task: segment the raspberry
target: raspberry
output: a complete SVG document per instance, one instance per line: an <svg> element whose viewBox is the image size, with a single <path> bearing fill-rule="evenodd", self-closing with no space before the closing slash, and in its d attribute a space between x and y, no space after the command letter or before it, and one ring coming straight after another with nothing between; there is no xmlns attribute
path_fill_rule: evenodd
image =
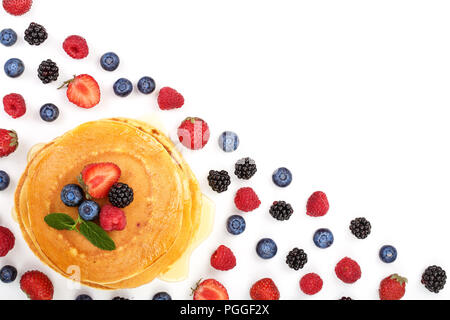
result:
<svg viewBox="0 0 450 320"><path fill-rule="evenodd" d="M227 271L233 269L236 265L236 259L233 253L228 247L221 245L213 254L211 257L211 266L216 269L222 271Z"/></svg>
<svg viewBox="0 0 450 320"><path fill-rule="evenodd" d="M304 276L300 281L300 287L303 292L308 295L313 295L317 293L322 289L323 285L323 281L320 277L320 276L314 273L309 273Z"/></svg>
<svg viewBox="0 0 450 320"><path fill-rule="evenodd" d="M6 95L3 99L3 103L5 112L13 118L15 119L20 117L24 115L26 112L26 104L24 99L20 94L12 93L13 94Z"/></svg>
<svg viewBox="0 0 450 320"><path fill-rule="evenodd" d="M361 271L360 267L357 262L347 257L343 259L336 265L335 270L335 272L338 278L344 282L344 283L351 284L355 282L361 278Z"/></svg>
<svg viewBox="0 0 450 320"><path fill-rule="evenodd" d="M250 212L256 209L261 205L261 201L259 199L257 195L252 188L246 187L248 188L241 188L237 193L235 197L235 204L238 209L244 212Z"/></svg>
<svg viewBox="0 0 450 320"><path fill-rule="evenodd" d="M83 37L75 35L74 35L67 37L63 44L63 48L67 54L71 57L75 59L82 59L88 56L89 52L89 48L87 43L85 39Z"/></svg>
<svg viewBox="0 0 450 320"><path fill-rule="evenodd" d="M15 238L13 234L8 228L2 227L0 225L0 257L3 257L7 255L9 251L13 249L15 242Z"/></svg>
<svg viewBox="0 0 450 320"><path fill-rule="evenodd" d="M106 231L120 231L125 229L127 223L125 214L122 210L111 205L105 205L102 209L100 213L100 226Z"/></svg>
<svg viewBox="0 0 450 320"><path fill-rule="evenodd" d="M3 6L6 11L11 15L20 16L28 12L31 8L32 4L32 0L3 0Z"/></svg>
<svg viewBox="0 0 450 320"><path fill-rule="evenodd" d="M175 90L169 87L165 87L160 90L158 98L158 103L161 110L170 110L180 108L184 105L184 97L179 93Z"/></svg>
<svg viewBox="0 0 450 320"><path fill-rule="evenodd" d="M312 194L307 203L307 215L314 217L320 217L326 215L329 209L329 205L327 197L325 193L319 191Z"/></svg>

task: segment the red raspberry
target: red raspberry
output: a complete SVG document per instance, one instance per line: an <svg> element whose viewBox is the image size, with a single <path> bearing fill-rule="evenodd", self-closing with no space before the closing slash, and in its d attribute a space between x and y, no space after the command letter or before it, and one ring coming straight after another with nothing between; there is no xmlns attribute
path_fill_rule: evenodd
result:
<svg viewBox="0 0 450 320"><path fill-rule="evenodd" d="M325 193L319 191L312 194L307 203L307 215L314 217L320 217L326 215L329 209L329 205L327 197Z"/></svg>
<svg viewBox="0 0 450 320"><path fill-rule="evenodd" d="M308 295L313 295L317 293L322 289L323 285L323 281L320 277L320 276L314 273L309 273L304 276L300 281L300 287L303 292Z"/></svg>
<svg viewBox="0 0 450 320"><path fill-rule="evenodd" d="M66 38L66 39L63 44L63 48L67 54L71 57L75 59L82 59L88 56L89 52L89 48L87 43L85 39L82 37L77 35L73 35Z"/></svg>
<svg viewBox="0 0 450 320"><path fill-rule="evenodd" d="M335 270L335 272L338 278L344 282L344 283L351 284L355 282L361 278L361 271L360 267L357 262L347 257L343 259L336 265Z"/></svg>
<svg viewBox="0 0 450 320"><path fill-rule="evenodd" d="M5 112L13 118L15 119L20 117L24 115L26 112L26 104L24 99L20 94L12 93L13 94L6 95L3 99L3 103Z"/></svg>
<svg viewBox="0 0 450 320"><path fill-rule="evenodd" d="M238 209L244 212L250 212L256 209L261 205L261 201L259 199L257 195L252 188L246 187L248 188L241 188L237 193L235 197L235 204Z"/></svg>
<svg viewBox="0 0 450 320"><path fill-rule="evenodd" d="M15 238L13 234L8 228L2 227L0 225L0 257L3 257L7 255L9 251L13 249L15 242Z"/></svg>
<svg viewBox="0 0 450 320"><path fill-rule="evenodd" d="M107 204L101 209L100 216L100 226L106 231L121 231L125 229L127 223L125 214L122 210L111 205Z"/></svg>
<svg viewBox="0 0 450 320"><path fill-rule="evenodd" d="M250 295L253 300L279 300L280 298L280 294L278 289L276 285L273 281L273 280L269 278L265 278L260 280L254 284L250 290Z"/></svg>
<svg viewBox="0 0 450 320"><path fill-rule="evenodd" d="M208 124L203 120L199 118L194 117L190 117L185 119L179 127L177 132L180 142L186 147L192 150L199 150L203 148L208 143L210 136L210 132Z"/></svg>
<svg viewBox="0 0 450 320"><path fill-rule="evenodd" d="M158 103L161 110L168 110L180 108L184 105L184 97L179 93L175 90L169 87L165 87L160 90L158 98Z"/></svg>
<svg viewBox="0 0 450 320"><path fill-rule="evenodd" d="M228 247L221 245L213 254L211 257L211 266L216 269L222 271L227 271L233 269L236 265L236 259L233 253Z"/></svg>
<svg viewBox="0 0 450 320"><path fill-rule="evenodd" d="M12 15L19 16L24 14L28 12L31 8L32 4L32 0L3 0L3 6L6 11L10 14Z"/></svg>

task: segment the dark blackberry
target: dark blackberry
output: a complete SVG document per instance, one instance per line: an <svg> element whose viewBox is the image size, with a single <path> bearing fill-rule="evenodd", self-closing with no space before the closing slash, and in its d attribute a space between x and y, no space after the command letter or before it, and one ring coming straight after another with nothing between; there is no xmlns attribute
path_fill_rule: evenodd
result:
<svg viewBox="0 0 450 320"><path fill-rule="evenodd" d="M227 171L222 170L221 172L212 170L209 173L208 179L209 185L213 190L219 193L221 193L228 190L228 187L231 183L231 179Z"/></svg>
<svg viewBox="0 0 450 320"><path fill-rule="evenodd" d="M48 38L48 34L46 30L43 26L33 22L29 26L25 31L25 35L24 39L31 45L35 45L38 46L41 44Z"/></svg>
<svg viewBox="0 0 450 320"><path fill-rule="evenodd" d="M351 220L350 229L353 235L354 235L359 239L364 239L368 237L368 236L371 232L371 225L369 221L364 218L357 218L352 221Z"/></svg>
<svg viewBox="0 0 450 320"><path fill-rule="evenodd" d="M38 69L38 76L41 81L45 84L52 82L57 80L59 76L59 69L56 63L49 59L44 61L40 64L40 65Z"/></svg>
<svg viewBox="0 0 450 320"><path fill-rule="evenodd" d="M235 175L240 179L248 180L253 177L256 173L257 171L257 167L255 163L255 161L248 157L240 160L235 164Z"/></svg>
<svg viewBox="0 0 450 320"><path fill-rule="evenodd" d="M349 300L347 301L354 300L352 298L348 297L343 297L340 299L338 300Z"/></svg>
<svg viewBox="0 0 450 320"><path fill-rule="evenodd" d="M286 259L286 263L288 264L291 269L297 270L302 269L307 262L308 261L307 256L303 249L294 248L288 255Z"/></svg>
<svg viewBox="0 0 450 320"><path fill-rule="evenodd" d="M114 206L118 208L124 208L128 206L133 202L134 198L134 194L133 189L126 184L122 183L116 183L111 188L108 194L108 196L110 203Z"/></svg>
<svg viewBox="0 0 450 320"><path fill-rule="evenodd" d="M444 288L447 279L445 270L438 266L434 265L427 268L423 274L422 277L421 283L424 284L427 289L432 292L437 293Z"/></svg>
<svg viewBox="0 0 450 320"><path fill-rule="evenodd" d="M284 201L275 201L271 207L269 211L273 218L274 218L280 221L284 221L289 220L292 215L294 212L292 206Z"/></svg>

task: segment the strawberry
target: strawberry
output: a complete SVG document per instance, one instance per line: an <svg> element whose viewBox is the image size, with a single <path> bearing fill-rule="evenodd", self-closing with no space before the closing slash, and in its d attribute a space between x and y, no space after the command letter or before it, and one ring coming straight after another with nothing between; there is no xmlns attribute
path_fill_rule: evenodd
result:
<svg viewBox="0 0 450 320"><path fill-rule="evenodd" d="M31 8L32 4L32 0L3 0L3 6L6 11L10 14L12 15L19 16L24 14L28 12Z"/></svg>
<svg viewBox="0 0 450 320"><path fill-rule="evenodd" d="M250 290L250 295L253 300L279 300L280 298L280 294L278 289L273 280L269 278L265 278L260 280L254 284Z"/></svg>
<svg viewBox="0 0 450 320"><path fill-rule="evenodd" d="M67 86L67 96L69 101L82 108L88 109L92 108L97 105L100 101L101 95L100 88L97 82L93 77L89 75L84 74L82 75L76 76L72 79L65 82L59 89Z"/></svg>
<svg viewBox="0 0 450 320"><path fill-rule="evenodd" d="M0 158L5 157L12 153L17 149L18 145L18 137L16 132L12 130L0 129Z"/></svg>
<svg viewBox="0 0 450 320"><path fill-rule="evenodd" d="M380 300L400 300L404 296L407 279L402 277L397 274L394 274L381 281L379 291Z"/></svg>
<svg viewBox="0 0 450 320"><path fill-rule="evenodd" d="M165 87L160 90L158 98L158 103L161 110L168 110L180 108L184 105L184 97L179 93L175 90L169 87Z"/></svg>
<svg viewBox="0 0 450 320"><path fill-rule="evenodd" d="M49 278L43 273L35 270L36 271L31 271L27 272L21 277L20 284L22 291L24 291L31 300L52 300L54 291L53 285Z"/></svg>
<svg viewBox="0 0 450 320"><path fill-rule="evenodd" d="M15 238L13 234L8 228L0 226L0 257L3 257L7 255L13 248L15 244Z"/></svg>
<svg viewBox="0 0 450 320"><path fill-rule="evenodd" d="M314 217L320 217L326 215L329 209L329 203L327 197L325 193L319 191L312 194L307 203L307 215Z"/></svg>
<svg viewBox="0 0 450 320"><path fill-rule="evenodd" d="M210 136L210 132L208 124L203 120L199 118L193 117L189 117L182 122L178 129L178 133L179 141L186 147L193 150L198 150L203 148L208 143Z"/></svg>
<svg viewBox="0 0 450 320"><path fill-rule="evenodd" d="M86 192L89 196L93 198L98 199L106 198L111 187L116 183L117 183L121 175L121 170L116 164L112 163L94 163L86 166L83 170L79 178L79 182L84 188Z"/></svg>
<svg viewBox="0 0 450 320"><path fill-rule="evenodd" d="M233 253L228 247L221 245L213 254L211 257L211 266L216 269L222 271L227 271L233 269L236 265L236 259Z"/></svg>
<svg viewBox="0 0 450 320"><path fill-rule="evenodd" d="M219 282L213 279L209 279L197 284L196 288L193 291L193 300L229 300L228 292L224 286Z"/></svg>
<svg viewBox="0 0 450 320"><path fill-rule="evenodd" d="M4 111L14 119L19 118L25 114L26 112L26 104L24 99L20 94L13 93L6 95L3 99Z"/></svg>

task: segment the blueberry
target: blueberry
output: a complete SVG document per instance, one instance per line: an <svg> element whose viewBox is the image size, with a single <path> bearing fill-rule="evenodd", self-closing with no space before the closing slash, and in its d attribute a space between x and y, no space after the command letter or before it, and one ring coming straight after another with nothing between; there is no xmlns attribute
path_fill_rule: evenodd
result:
<svg viewBox="0 0 450 320"><path fill-rule="evenodd" d="M12 282L16 279L17 275L17 271L15 267L7 265L8 266L4 266L0 271L0 280L4 283L10 283Z"/></svg>
<svg viewBox="0 0 450 320"><path fill-rule="evenodd" d="M168 293L164 292L160 292L156 294L155 294L152 300L172 300L171 296Z"/></svg>
<svg viewBox="0 0 450 320"><path fill-rule="evenodd" d="M117 69L120 63L120 60L116 53L110 52L108 52L103 55L100 60L102 68L107 71L113 71Z"/></svg>
<svg viewBox="0 0 450 320"><path fill-rule="evenodd" d="M257 245L256 250L257 254L263 259L270 259L274 257L277 253L277 246L275 242L271 239L266 238L259 241Z"/></svg>
<svg viewBox="0 0 450 320"><path fill-rule="evenodd" d="M118 80L117 80L114 85L114 91L117 96L124 97L128 96L133 90L133 86L131 82L128 79L122 78Z"/></svg>
<svg viewBox="0 0 450 320"><path fill-rule="evenodd" d="M84 301L93 300L92 297L88 296L90 295L84 294L80 294L82 295L77 296L75 300L79 300Z"/></svg>
<svg viewBox="0 0 450 320"><path fill-rule="evenodd" d="M292 181L292 173L286 168L278 168L273 174L273 181L277 186L282 187L286 187L290 185Z"/></svg>
<svg viewBox="0 0 450 320"><path fill-rule="evenodd" d="M239 146L240 142L238 135L236 133L229 131L225 131L220 135L219 140L219 145L222 150L226 152L231 152L236 151Z"/></svg>
<svg viewBox="0 0 450 320"><path fill-rule="evenodd" d="M59 110L57 106L53 104L49 103L44 105L43 105L40 110L40 115L42 119L43 120L47 122L52 122L56 120L59 116Z"/></svg>
<svg viewBox="0 0 450 320"><path fill-rule="evenodd" d="M7 189L10 183L10 178L8 174L4 171L0 170L0 191Z"/></svg>
<svg viewBox="0 0 450 320"><path fill-rule="evenodd" d="M233 215L228 219L227 224L227 228L228 232L234 235L238 235L243 233L244 232L246 228L246 224L245 219L241 216L237 215Z"/></svg>
<svg viewBox="0 0 450 320"><path fill-rule="evenodd" d="M156 85L154 80L150 77L144 77L140 79L137 86L139 91L144 94L150 94L154 92L156 88Z"/></svg>
<svg viewBox="0 0 450 320"><path fill-rule="evenodd" d="M83 220L87 221L91 221L97 218L100 212L100 206L94 201L88 200L83 202L82 202L78 209L79 214Z"/></svg>
<svg viewBox="0 0 450 320"><path fill-rule="evenodd" d="M385 245L380 249L379 256L382 261L386 263L390 263L394 262L397 258L397 252L396 248L390 245Z"/></svg>
<svg viewBox="0 0 450 320"><path fill-rule="evenodd" d="M320 229L316 231L314 235L313 240L316 246L323 249L330 247L333 243L334 241L334 237L332 232L328 229Z"/></svg>
<svg viewBox="0 0 450 320"><path fill-rule="evenodd" d="M17 39L17 35L15 31L11 29L5 29L0 32L0 41L3 45L8 47L12 46L16 43Z"/></svg>
<svg viewBox="0 0 450 320"><path fill-rule="evenodd" d="M67 206L72 207L76 207L80 205L84 199L84 194L83 189L79 186L75 184L69 184L64 187L61 192L60 196L63 203Z"/></svg>
<svg viewBox="0 0 450 320"><path fill-rule="evenodd" d="M24 71L25 67L23 62L19 59L15 58L12 58L7 61L4 66L4 70L7 76L12 78L16 78L20 76Z"/></svg>

